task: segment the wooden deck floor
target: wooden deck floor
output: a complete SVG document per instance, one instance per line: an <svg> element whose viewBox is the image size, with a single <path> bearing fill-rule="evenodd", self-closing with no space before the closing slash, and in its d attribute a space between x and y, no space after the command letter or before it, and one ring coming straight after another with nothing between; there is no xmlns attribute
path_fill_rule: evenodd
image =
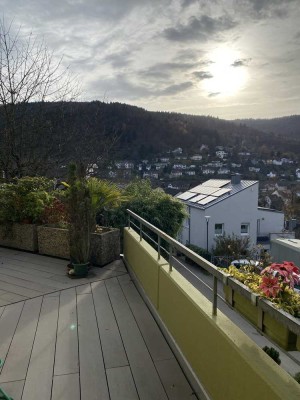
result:
<svg viewBox="0 0 300 400"><path fill-rule="evenodd" d="M93 268L89 273L88 277L80 280L70 279L66 274L66 270L68 261L19 251L4 248L0 248L0 306L13 303L56 291L116 276L126 273L126 270L121 260L116 261L103 268Z"/></svg>
<svg viewBox="0 0 300 400"><path fill-rule="evenodd" d="M5 362L0 374L0 386L15 400L118 400L175 400L196 399L174 356L145 304L139 294L121 262L109 266L96 276L91 276L90 281L78 280L70 280L58 271L65 268L65 262L31 254L0 249L0 289L21 296L19 301L13 298L13 303L0 307L0 358ZM22 288L23 292L15 293L15 286ZM62 285L72 285L73 287L58 287L55 282ZM7 282L7 276L19 280ZM11 285L2 289L3 282ZM33 286L29 286L22 281L31 282ZM41 276L37 273L42 272L48 275ZM51 274L51 265L56 272Z"/></svg>

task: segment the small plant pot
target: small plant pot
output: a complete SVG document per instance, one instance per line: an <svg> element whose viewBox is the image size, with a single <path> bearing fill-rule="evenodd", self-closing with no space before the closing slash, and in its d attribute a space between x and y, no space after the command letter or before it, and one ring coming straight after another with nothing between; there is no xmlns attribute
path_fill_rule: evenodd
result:
<svg viewBox="0 0 300 400"><path fill-rule="evenodd" d="M88 275L89 265L91 264L87 263L83 263L85 264L72 264L72 265L71 269L68 265L68 276L71 278L82 278L87 276Z"/></svg>

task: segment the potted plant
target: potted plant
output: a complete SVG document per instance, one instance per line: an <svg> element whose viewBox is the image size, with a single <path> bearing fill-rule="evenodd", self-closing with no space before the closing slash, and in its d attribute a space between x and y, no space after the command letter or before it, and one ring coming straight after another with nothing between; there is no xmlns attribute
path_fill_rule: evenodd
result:
<svg viewBox="0 0 300 400"><path fill-rule="evenodd" d="M127 200L127 197L121 193L120 189L114 183L104 180L100 180L96 178L88 178L88 186L91 194L93 218L94 224L91 235L90 260L94 265L103 266L118 258L120 254L120 229L109 227L105 218L105 213L109 210L117 208L121 203Z"/></svg>
<svg viewBox="0 0 300 400"><path fill-rule="evenodd" d="M41 216L45 207L51 202L52 197L51 190L54 184L51 180L41 177L24 177L22 178L13 180L11 183L4 183L0 185L0 245L16 248L29 251L37 251L38 246L37 239L37 224L41 223Z"/></svg>
<svg viewBox="0 0 300 400"><path fill-rule="evenodd" d="M69 166L69 187L66 193L66 201L68 206L69 220L70 248L70 259L71 261L69 266L68 275L72 277L85 277L88 273L89 265L90 243L90 239L92 227L94 224L92 204L90 192L85 174L85 169L82 163L71 163Z"/></svg>
<svg viewBox="0 0 300 400"><path fill-rule="evenodd" d="M263 332L281 346L287 350L291 350L300 349L300 294L294 291L294 285L298 283L300 278L298 267L291 262L284 262L280 264L273 263L261 271L260 274L256 273L251 266L245 266L238 269L231 265L228 270L229 277L226 279L227 283L224 287L225 297L228 303L235 308L254 324Z"/></svg>

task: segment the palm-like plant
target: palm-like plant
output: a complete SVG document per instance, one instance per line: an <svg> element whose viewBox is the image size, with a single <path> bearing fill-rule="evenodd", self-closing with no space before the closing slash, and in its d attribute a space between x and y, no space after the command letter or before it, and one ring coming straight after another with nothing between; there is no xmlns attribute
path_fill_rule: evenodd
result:
<svg viewBox="0 0 300 400"><path fill-rule="evenodd" d="M120 204L128 199L121 191L116 184L105 180L101 180L93 177L88 179L87 184L88 188L90 192L92 208L92 211L94 215L94 221L96 221L96 216L101 214L109 209L117 208Z"/></svg>

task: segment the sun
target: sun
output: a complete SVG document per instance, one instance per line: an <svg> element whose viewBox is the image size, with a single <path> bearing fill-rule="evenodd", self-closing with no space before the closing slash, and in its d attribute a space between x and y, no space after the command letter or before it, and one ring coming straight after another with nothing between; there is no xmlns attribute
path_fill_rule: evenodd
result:
<svg viewBox="0 0 300 400"><path fill-rule="evenodd" d="M203 80L202 83L209 96L213 96L224 97L236 95L241 90L244 88L248 79L248 72L246 67L241 62L243 58L239 52L225 47L215 49L215 50L208 54L209 64L207 71L211 76L211 78ZM240 62L239 66L233 66L236 62Z"/></svg>

